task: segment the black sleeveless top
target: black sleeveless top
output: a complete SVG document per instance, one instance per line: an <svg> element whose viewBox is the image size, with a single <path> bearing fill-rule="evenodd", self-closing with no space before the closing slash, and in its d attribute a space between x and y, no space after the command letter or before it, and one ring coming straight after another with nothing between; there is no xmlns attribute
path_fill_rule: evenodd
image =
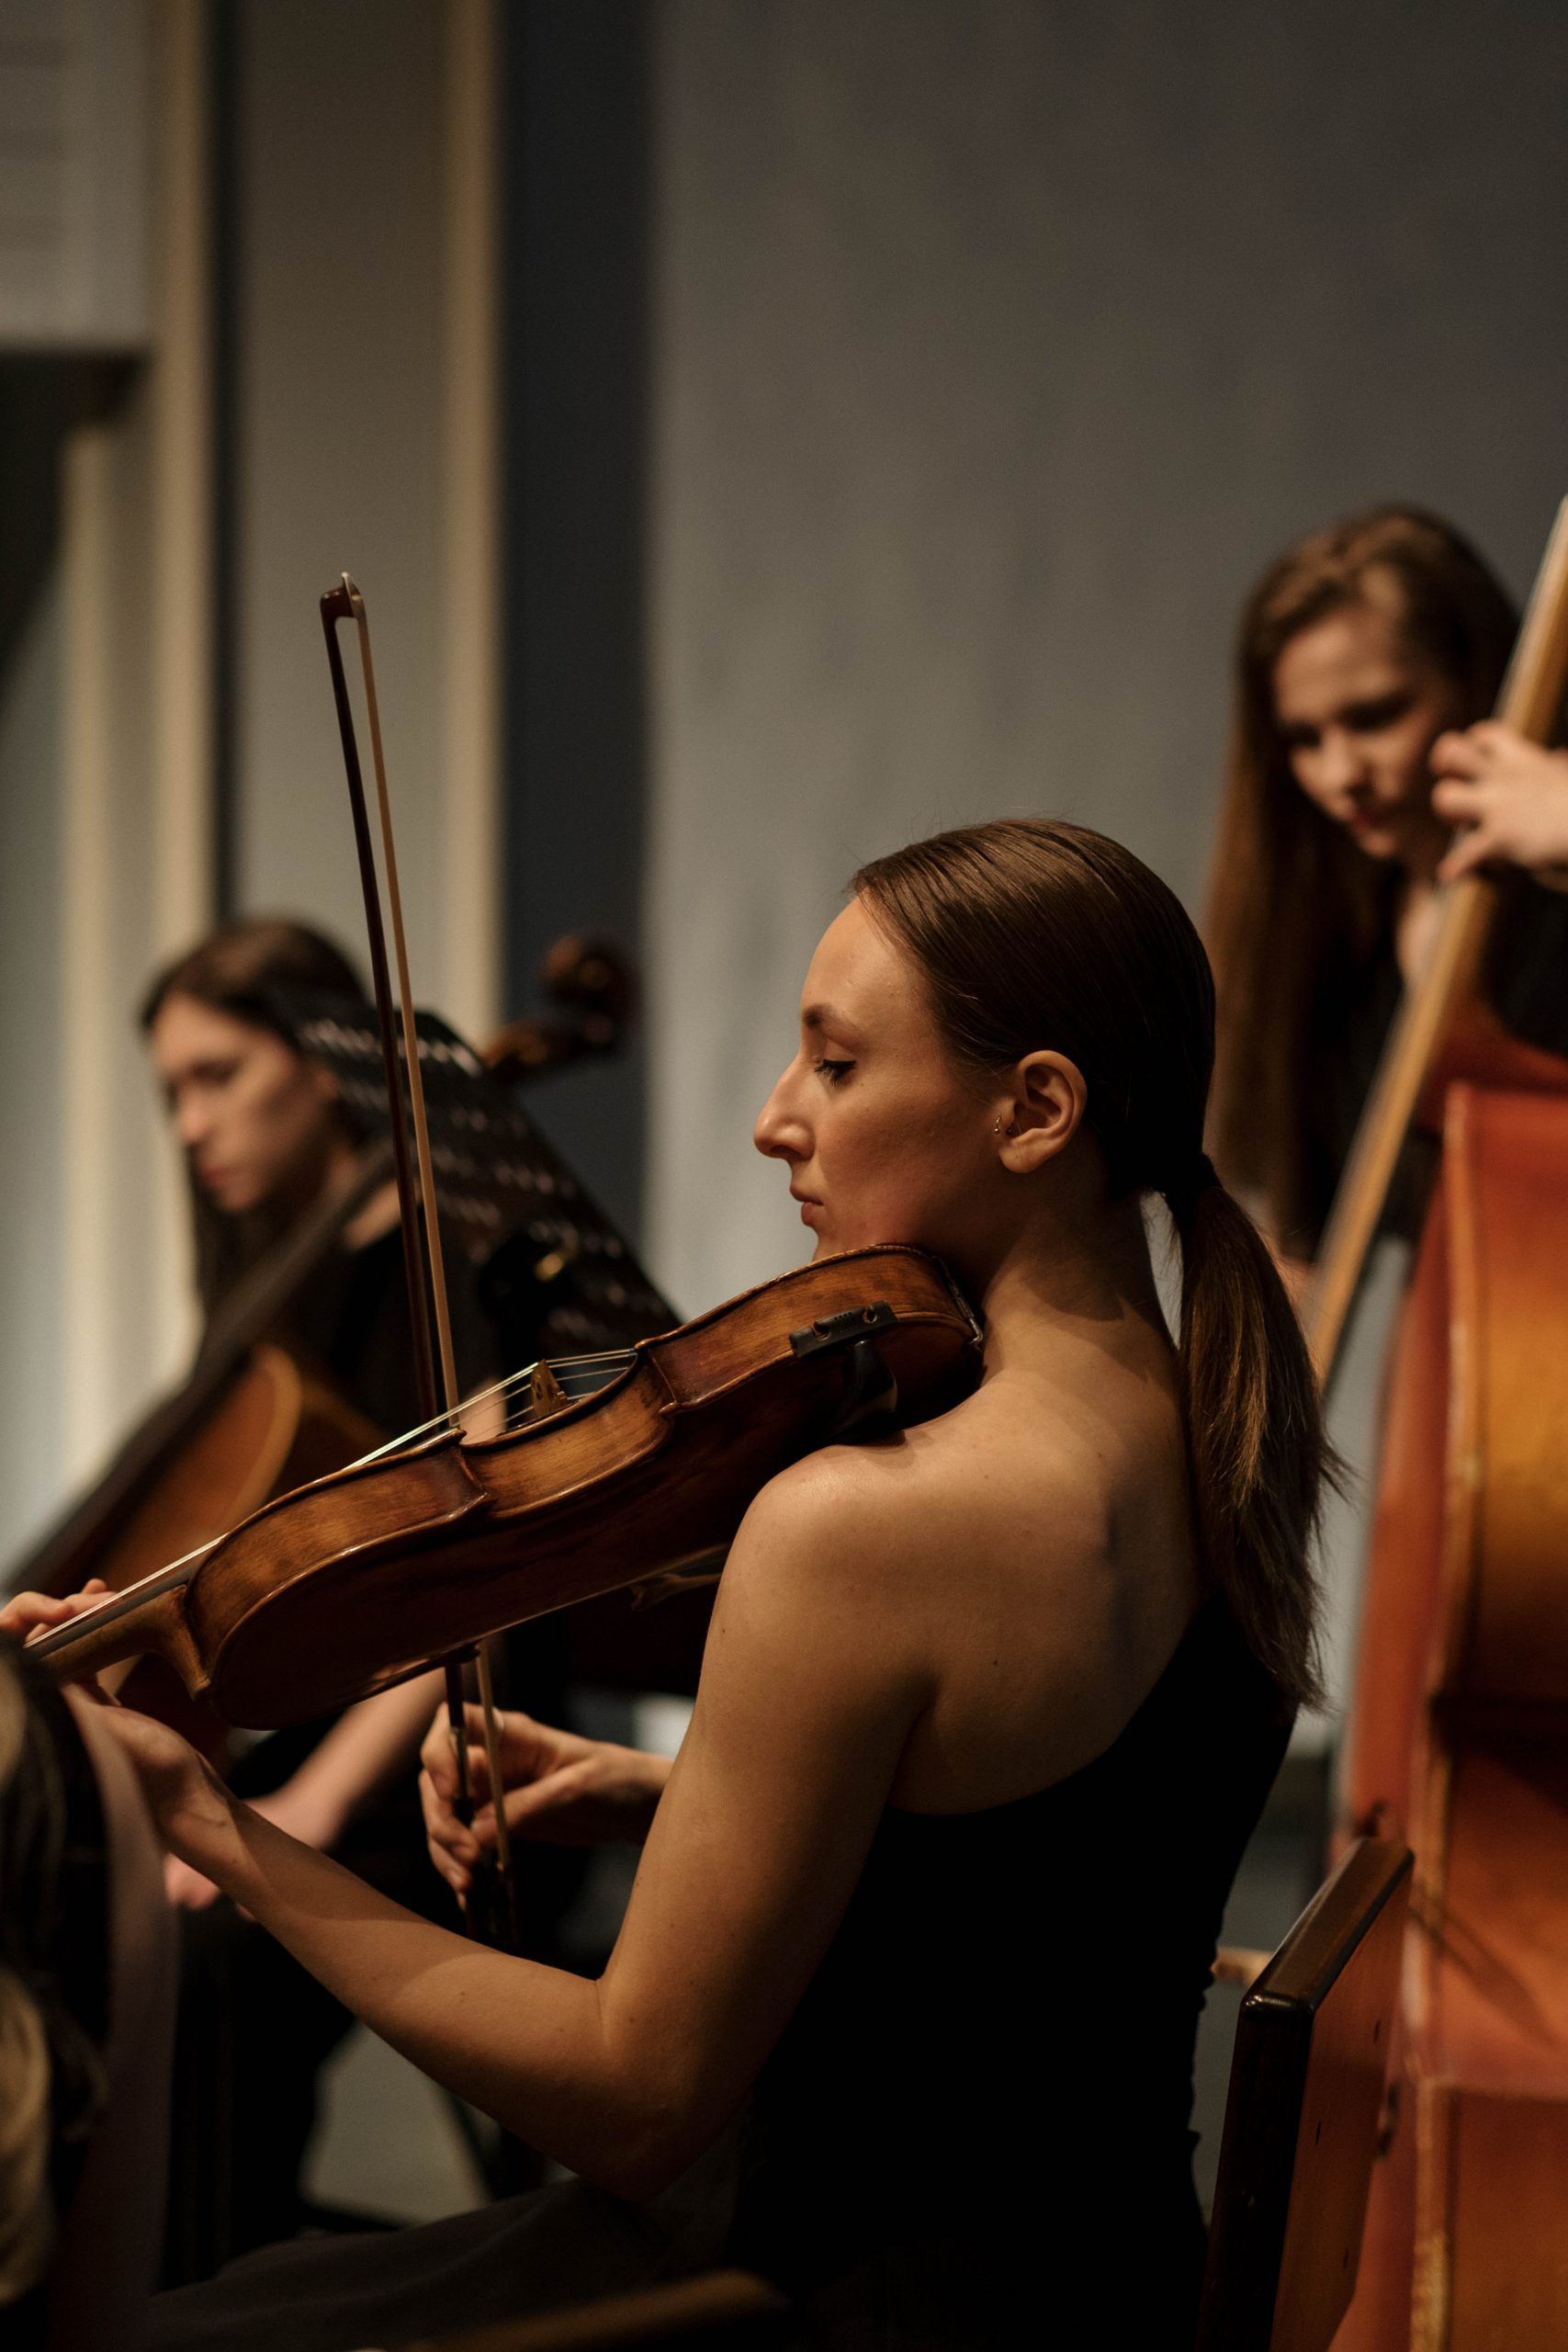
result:
<svg viewBox="0 0 1568 2352"><path fill-rule="evenodd" d="M885 1813L847 1916L755 2090L732 2251L801 2298L832 2346L942 2347L1137 2342L1141 2347L1190 2346L1202 2253L1189 2132L1196 2029L1227 1894L1289 1737L1289 1712L1214 1599L1201 1608L1154 1689L1108 1750L1073 1776L1013 1804L962 1815Z"/></svg>

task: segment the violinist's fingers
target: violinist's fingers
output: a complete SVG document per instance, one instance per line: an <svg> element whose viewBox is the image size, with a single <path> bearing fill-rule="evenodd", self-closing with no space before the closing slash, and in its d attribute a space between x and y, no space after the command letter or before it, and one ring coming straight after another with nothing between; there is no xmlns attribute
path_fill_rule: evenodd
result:
<svg viewBox="0 0 1568 2352"><path fill-rule="evenodd" d="M585 1758L568 1764L509 1792L506 1808L509 1827L531 1834L541 1821L591 1793L596 1769L592 1759ZM489 1826L488 1843L495 1840L493 1814L488 1811L484 1816L476 1815L475 1833L483 1838L487 1821Z"/></svg>
<svg viewBox="0 0 1568 2352"><path fill-rule="evenodd" d="M432 1839L428 1846L431 1860L437 1872L459 1899L466 1895L472 1882L472 1871L457 1858Z"/></svg>
<svg viewBox="0 0 1568 2352"><path fill-rule="evenodd" d="M458 1792L458 1774L449 1714L444 1704L434 1714L421 1747L421 1764L437 1791L446 1799L455 1800ZM468 1738L469 1778L472 1781L473 1739L482 1739L482 1711L470 1706L465 1709L465 1729Z"/></svg>
<svg viewBox="0 0 1568 2352"><path fill-rule="evenodd" d="M458 1895L465 1894L471 1876L470 1865L479 1860L480 1849L468 1830L459 1824L446 1803L434 1790L428 1773L422 1773L420 1782L421 1800L425 1820L428 1848L434 1866Z"/></svg>
<svg viewBox="0 0 1568 2352"><path fill-rule="evenodd" d="M457 1775L448 1713L444 1706L436 1711L422 1745L421 1762L439 1791L454 1799L457 1792ZM476 1795L490 1793L487 1752L484 1744L484 1718L482 1706L470 1702L465 1705L464 1717L470 1791ZM504 1771L510 1771L512 1757L520 1746L528 1747L527 1735L536 1731L530 1717L504 1710L498 1714Z"/></svg>
<svg viewBox="0 0 1568 2352"><path fill-rule="evenodd" d="M455 1792L456 1773L446 1709L436 1709L422 1743L420 1756L422 1773L443 1796Z"/></svg>
<svg viewBox="0 0 1568 2352"><path fill-rule="evenodd" d="M62 1598L32 1591L24 1591L15 1595L0 1612L0 1631L24 1640L35 1632L50 1629L68 1622L84 1610L96 1606L102 1592L84 1592Z"/></svg>
<svg viewBox="0 0 1568 2352"><path fill-rule="evenodd" d="M468 1863L478 1859L479 1849L470 1827L459 1821L451 1803L436 1789L428 1773L422 1773L419 1783L422 1807L428 1838L432 1845L460 1862Z"/></svg>

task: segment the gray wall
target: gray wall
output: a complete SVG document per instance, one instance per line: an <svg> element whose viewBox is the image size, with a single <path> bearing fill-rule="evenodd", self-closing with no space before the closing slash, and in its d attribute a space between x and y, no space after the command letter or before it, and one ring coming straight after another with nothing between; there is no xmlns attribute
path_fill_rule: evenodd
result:
<svg viewBox="0 0 1568 2352"><path fill-rule="evenodd" d="M440 337L440 10L408 0L324 9L306 0L246 0L240 10L237 68L237 250L230 296L237 310L233 860L238 910L294 912L322 923L365 964L363 913L316 599L345 568L359 581L371 617L416 989L439 1002L442 945L433 877L439 859Z"/></svg>
<svg viewBox="0 0 1568 2352"><path fill-rule="evenodd" d="M1224 727L1225 651L1238 597L1261 563L1293 534L1364 501L1415 497L1454 515L1522 586L1567 478L1568 304L1559 229L1568 206L1568 17L1555 7L1214 5L1193 9L1091 0L664 0L658 64L649 967L653 978L650 1223L654 1262L679 1300L703 1305L788 1263L802 1240L777 1177L749 1152L750 1120L790 1045L794 1002L808 948L858 859L939 824L1021 809L1070 814L1124 838L1199 902Z"/></svg>

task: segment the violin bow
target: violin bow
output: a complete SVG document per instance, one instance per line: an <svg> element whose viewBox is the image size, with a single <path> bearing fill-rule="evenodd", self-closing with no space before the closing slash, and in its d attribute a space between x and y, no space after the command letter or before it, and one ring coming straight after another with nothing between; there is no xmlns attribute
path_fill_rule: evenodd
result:
<svg viewBox="0 0 1568 2352"><path fill-rule="evenodd" d="M388 1088L396 1178L422 1420L427 1424L440 1417L436 1368L446 1418L456 1427L460 1406L445 1270L367 609L356 584L345 571L320 603L349 792L365 909L382 1060ZM345 619L355 627L376 790L382 859L397 970L403 1055L400 1069L380 892L354 719L336 627ZM515 1883L502 1790L499 1733L488 1644L479 1644L474 1654L496 1828L501 1934L485 1939L516 1949ZM461 1660L445 1661L446 1707L457 1782L457 1812L465 1824L473 1817ZM417 1159L418 1187L409 1154L408 1125L412 1125ZM470 1933L478 1925L465 1905Z"/></svg>

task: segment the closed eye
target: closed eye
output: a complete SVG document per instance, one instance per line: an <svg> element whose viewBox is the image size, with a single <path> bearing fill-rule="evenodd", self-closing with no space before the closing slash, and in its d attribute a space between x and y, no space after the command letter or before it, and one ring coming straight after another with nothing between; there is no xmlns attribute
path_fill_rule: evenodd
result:
<svg viewBox="0 0 1568 2352"><path fill-rule="evenodd" d="M1377 733L1398 723L1410 710L1413 697L1406 692L1396 692L1384 696L1350 707L1343 714L1344 725L1354 733Z"/></svg>
<svg viewBox="0 0 1568 2352"><path fill-rule="evenodd" d="M817 1073L823 1076L830 1085L837 1084L855 1067L853 1061L849 1059L838 1060L824 1057L817 1060L813 1066Z"/></svg>

